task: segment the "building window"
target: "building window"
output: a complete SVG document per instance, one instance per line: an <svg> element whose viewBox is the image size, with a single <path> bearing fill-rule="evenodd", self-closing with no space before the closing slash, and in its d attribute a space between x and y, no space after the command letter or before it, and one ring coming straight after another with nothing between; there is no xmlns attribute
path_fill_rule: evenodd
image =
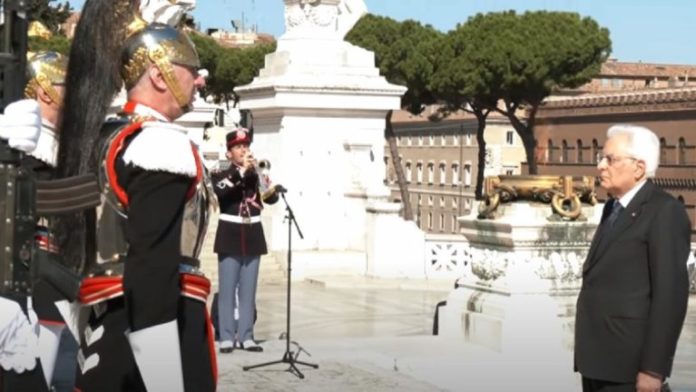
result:
<svg viewBox="0 0 696 392"><path fill-rule="evenodd" d="M434 203L433 197L434 196L430 195L428 197L428 206L431 207L435 204Z"/></svg>
<svg viewBox="0 0 696 392"><path fill-rule="evenodd" d="M444 163L440 163L439 168L439 175L440 185L444 186L446 183L446 164Z"/></svg>
<svg viewBox="0 0 696 392"><path fill-rule="evenodd" d="M432 185L434 182L434 162L433 164L432 162L428 164L428 184Z"/></svg>
<svg viewBox="0 0 696 392"><path fill-rule="evenodd" d="M424 144L424 138L423 136L419 136L418 139L418 144L419 146L423 146Z"/></svg>
<svg viewBox="0 0 696 392"><path fill-rule="evenodd" d="M451 218L452 227L451 231L452 233L456 233L457 229L457 217L456 215L452 215Z"/></svg>
<svg viewBox="0 0 696 392"><path fill-rule="evenodd" d="M446 146L447 144L447 139L446 135L441 135L441 139L440 141L442 146Z"/></svg>
<svg viewBox="0 0 696 392"><path fill-rule="evenodd" d="M472 132L469 130L467 130L466 133L466 144L467 146L471 146L472 144Z"/></svg>
<svg viewBox="0 0 696 392"><path fill-rule="evenodd" d="M434 146L435 144L435 139L434 135L430 134L432 135L429 135L429 145Z"/></svg>
<svg viewBox="0 0 696 392"><path fill-rule="evenodd" d="M559 162L565 163L569 163L569 147L567 142L564 138L564 140L562 140L562 152L561 161Z"/></svg>
<svg viewBox="0 0 696 392"><path fill-rule="evenodd" d="M455 211L458 207L458 200L456 196L454 197L452 197L452 207Z"/></svg>
<svg viewBox="0 0 696 392"><path fill-rule="evenodd" d="M412 180L412 176L411 163L410 161L407 161L406 166L405 164L406 168L405 179L408 184L410 184Z"/></svg>
<svg viewBox="0 0 696 392"><path fill-rule="evenodd" d="M432 220L433 217L431 212L429 212L427 217L428 217L427 225L428 229L428 230L432 230L433 223Z"/></svg>
<svg viewBox="0 0 696 392"><path fill-rule="evenodd" d="M514 171L511 169L507 169L506 171L506 175L510 176L514 174Z"/></svg>
<svg viewBox="0 0 696 392"><path fill-rule="evenodd" d="M440 214L439 227L440 231L443 232L445 228L445 218L444 214Z"/></svg>
<svg viewBox="0 0 696 392"><path fill-rule="evenodd" d="M582 140L578 139L577 142L577 161L578 163L582 163L584 162L583 151L583 147Z"/></svg>
<svg viewBox="0 0 696 392"><path fill-rule="evenodd" d="M512 146L510 145L514 145L514 132L512 131L507 131L506 134L506 144Z"/></svg>
<svg viewBox="0 0 696 392"><path fill-rule="evenodd" d="M470 212L472 207L472 200L470 198L466 198L465 201L464 206L465 210Z"/></svg>
<svg viewBox="0 0 696 392"><path fill-rule="evenodd" d="M417 205L420 207L422 204L422 194L418 194L417 199Z"/></svg>
<svg viewBox="0 0 696 392"><path fill-rule="evenodd" d="M598 163L598 156L600 152L600 147L599 147L597 139L593 139L592 142L592 154L591 154L593 162L592 160L592 162L596 164Z"/></svg>
<svg viewBox="0 0 696 392"><path fill-rule="evenodd" d="M471 164L465 164L464 167L464 185L467 187L471 186Z"/></svg>
<svg viewBox="0 0 696 392"><path fill-rule="evenodd" d="M667 161L667 146L666 139L664 138L660 138L660 164L665 164Z"/></svg>
<svg viewBox="0 0 696 392"><path fill-rule="evenodd" d="M554 153L554 149L553 142L550 138L547 143L546 157L547 162L551 162L550 163L555 161Z"/></svg>
<svg viewBox="0 0 696 392"><path fill-rule="evenodd" d="M440 207L443 208L445 207L445 199L444 197L440 197Z"/></svg>
<svg viewBox="0 0 696 392"><path fill-rule="evenodd" d="M412 136L411 138L410 136L406 138L406 144L407 146L411 146L412 144Z"/></svg>
<svg viewBox="0 0 696 392"><path fill-rule="evenodd" d="M680 138L679 139L679 164L683 165L687 163L687 146L684 138L682 137Z"/></svg>
<svg viewBox="0 0 696 392"><path fill-rule="evenodd" d="M416 172L417 170L417 178L416 180L417 184L421 184L423 180L423 164L422 162L418 162Z"/></svg>
<svg viewBox="0 0 696 392"><path fill-rule="evenodd" d="M459 167L460 166L456 163L452 165L452 185L454 186L458 186L460 182Z"/></svg>
<svg viewBox="0 0 696 392"><path fill-rule="evenodd" d="M460 139L461 135L460 135L456 134L458 135L453 135L452 138L453 144L454 146L458 146L460 143Z"/></svg>

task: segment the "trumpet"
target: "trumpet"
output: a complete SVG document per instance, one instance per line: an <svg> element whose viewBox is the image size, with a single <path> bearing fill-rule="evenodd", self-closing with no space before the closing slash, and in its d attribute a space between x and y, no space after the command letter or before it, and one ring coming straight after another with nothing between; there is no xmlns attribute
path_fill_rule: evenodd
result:
<svg viewBox="0 0 696 392"><path fill-rule="evenodd" d="M246 157L244 161L252 161L253 163L253 170L254 170L259 174L263 174L266 170L270 170L271 166L270 161L266 159L256 160L253 154L254 153L249 152Z"/></svg>

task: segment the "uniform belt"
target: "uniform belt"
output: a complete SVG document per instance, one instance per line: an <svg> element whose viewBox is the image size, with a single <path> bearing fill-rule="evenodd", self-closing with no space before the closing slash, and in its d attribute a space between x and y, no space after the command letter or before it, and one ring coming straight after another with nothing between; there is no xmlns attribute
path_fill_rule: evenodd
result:
<svg viewBox="0 0 696 392"><path fill-rule="evenodd" d="M92 277L84 279L80 288L79 299L82 305L91 306L123 295L122 276L116 276L114 277ZM186 273L180 273L181 295L200 301L205 303L210 292L210 283L208 279L203 276Z"/></svg>
<svg viewBox="0 0 696 392"><path fill-rule="evenodd" d="M219 219L223 221L242 224L248 224L257 223L261 222L261 216L242 217L238 215L224 214L220 214Z"/></svg>

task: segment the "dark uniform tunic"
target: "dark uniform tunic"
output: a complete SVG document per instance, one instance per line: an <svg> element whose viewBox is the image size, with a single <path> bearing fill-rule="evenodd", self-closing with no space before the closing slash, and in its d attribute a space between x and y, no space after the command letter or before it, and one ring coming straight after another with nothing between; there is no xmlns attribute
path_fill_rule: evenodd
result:
<svg viewBox="0 0 696 392"><path fill-rule="evenodd" d="M185 391L214 391L216 366L205 303L184 294L183 272L195 271L199 264L197 258L207 223L207 195L205 203L192 211L192 197L205 189L204 181L196 177L196 169L201 174L202 166L186 135L177 135L181 130L154 127L154 131L131 125L139 119L130 116L106 124L102 134L123 135L124 128L132 128L132 133L119 141L117 136L111 137L104 149L118 152L112 157L106 156L106 165L113 168L112 177L116 182L106 186L111 191L118 186L127 200L126 211L127 217L122 226L127 249L125 254L115 254L112 259L91 267L94 274L103 277L105 281L122 276L122 290L112 297L93 304L88 325L83 332L80 357L80 373L78 377L78 387L82 392L97 391L145 391L145 387L130 344L126 334L177 321ZM191 248L185 244L188 234L193 234L196 242ZM196 156L194 169L187 162L191 156ZM85 295L82 302L91 304L90 295ZM111 211L107 202L102 208L102 220L104 210ZM113 150L114 143L121 143L120 149ZM192 219L198 222L190 233ZM102 334L98 339L93 338L96 333ZM85 290L89 280L82 284Z"/></svg>
<svg viewBox="0 0 696 392"><path fill-rule="evenodd" d="M278 195L274 192L268 192L264 201L259 191L259 175L253 170L246 170L242 176L240 168L232 164L229 169L213 175L214 189L219 201L221 215L217 229L214 247L214 252L221 255L240 256L254 256L267 254L267 247L260 218L263 203L272 204L278 201ZM253 222L245 224L245 218Z"/></svg>

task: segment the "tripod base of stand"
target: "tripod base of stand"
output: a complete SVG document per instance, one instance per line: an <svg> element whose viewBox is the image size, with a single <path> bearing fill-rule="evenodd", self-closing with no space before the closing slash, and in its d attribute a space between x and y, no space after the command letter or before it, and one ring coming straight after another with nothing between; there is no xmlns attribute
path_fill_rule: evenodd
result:
<svg viewBox="0 0 696 392"><path fill-rule="evenodd" d="M304 379L304 374L297 368L296 364L307 366L317 369L320 367L316 364L314 364L296 360L294 356L292 351L286 351L284 354L282 359L274 361L243 367L243 371L247 371L253 369L277 364L286 363L291 365L285 370L295 375L301 379Z"/></svg>

